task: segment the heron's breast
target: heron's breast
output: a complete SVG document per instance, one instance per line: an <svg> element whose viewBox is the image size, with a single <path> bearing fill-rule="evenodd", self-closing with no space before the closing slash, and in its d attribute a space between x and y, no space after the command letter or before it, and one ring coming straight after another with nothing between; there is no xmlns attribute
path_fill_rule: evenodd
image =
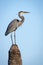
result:
<svg viewBox="0 0 43 65"><path fill-rule="evenodd" d="M20 22L19 21L18 26L22 25L22 22Z"/></svg>

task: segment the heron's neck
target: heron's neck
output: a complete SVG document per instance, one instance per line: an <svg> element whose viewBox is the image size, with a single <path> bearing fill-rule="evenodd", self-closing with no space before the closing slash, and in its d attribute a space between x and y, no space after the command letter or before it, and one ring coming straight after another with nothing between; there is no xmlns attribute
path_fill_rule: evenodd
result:
<svg viewBox="0 0 43 65"><path fill-rule="evenodd" d="M21 17L21 21L23 24L24 20L24 16L22 16L19 14L20 19Z"/></svg>

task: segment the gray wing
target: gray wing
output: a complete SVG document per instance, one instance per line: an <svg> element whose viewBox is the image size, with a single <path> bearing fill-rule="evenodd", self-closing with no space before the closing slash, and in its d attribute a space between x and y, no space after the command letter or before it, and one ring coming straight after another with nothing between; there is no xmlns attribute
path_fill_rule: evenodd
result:
<svg viewBox="0 0 43 65"><path fill-rule="evenodd" d="M10 24L9 24L5 33L5 35L7 35L12 32L16 30L17 29L17 25L19 21L18 19L14 19L13 22L12 20Z"/></svg>

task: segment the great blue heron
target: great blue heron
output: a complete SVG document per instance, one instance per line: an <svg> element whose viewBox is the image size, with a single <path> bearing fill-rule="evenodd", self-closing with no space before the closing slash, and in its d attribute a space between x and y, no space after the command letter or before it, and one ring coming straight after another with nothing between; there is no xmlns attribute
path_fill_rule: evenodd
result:
<svg viewBox="0 0 43 65"><path fill-rule="evenodd" d="M16 29L23 24L24 20L24 16L22 16L22 14L29 13L29 12L24 11L20 11L18 14L18 16L22 19L20 20L16 19L12 20L10 24L9 24L5 33L5 37L6 36L10 33L14 31L14 37L15 43L16 45L16 40L15 36L16 38L15 33ZM11 34L11 39L13 44L12 36Z"/></svg>

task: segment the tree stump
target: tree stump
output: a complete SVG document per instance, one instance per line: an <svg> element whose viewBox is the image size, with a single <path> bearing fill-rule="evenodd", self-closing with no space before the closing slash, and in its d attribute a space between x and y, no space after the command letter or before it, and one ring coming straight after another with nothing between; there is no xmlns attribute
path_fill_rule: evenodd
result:
<svg viewBox="0 0 43 65"><path fill-rule="evenodd" d="M22 65L22 63L21 54L17 44L13 44L10 49L9 51L8 60L8 65Z"/></svg>

